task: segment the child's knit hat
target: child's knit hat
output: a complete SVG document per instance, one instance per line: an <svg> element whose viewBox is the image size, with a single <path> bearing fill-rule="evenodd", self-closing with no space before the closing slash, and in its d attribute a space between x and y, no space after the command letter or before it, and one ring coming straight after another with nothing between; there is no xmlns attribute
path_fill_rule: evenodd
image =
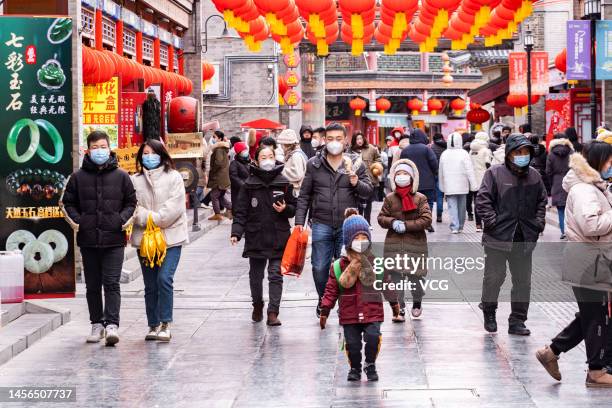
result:
<svg viewBox="0 0 612 408"><path fill-rule="evenodd" d="M357 235L362 234L367 235L368 239L371 241L370 227L368 223L365 218L359 215L356 209L352 208L347 208L345 211L345 216L346 218L343 224L342 233L343 231L343 243L345 247L349 248L352 242Z"/></svg>

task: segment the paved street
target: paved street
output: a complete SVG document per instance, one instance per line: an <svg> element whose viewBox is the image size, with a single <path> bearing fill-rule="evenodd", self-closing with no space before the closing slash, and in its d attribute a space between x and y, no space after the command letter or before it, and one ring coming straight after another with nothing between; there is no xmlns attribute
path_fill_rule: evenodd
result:
<svg viewBox="0 0 612 408"><path fill-rule="evenodd" d="M534 357L535 350L548 342L572 315L575 305L568 303L532 303L528 324L533 334L529 337L511 337L506 333L509 304L503 304L498 314L499 332L493 335L483 332L481 314L476 302L424 302L423 320L396 324L390 323L390 309L386 306L387 321L382 325L383 341L377 366L381 380L377 383L346 383L348 365L341 346L341 329L333 312L326 330L320 331L314 312L316 297L309 262L302 278L286 278L280 317L283 326L271 328L250 322L251 309L248 280L248 263L241 255L241 247L231 248L228 242L229 224L222 224L184 249L177 275L173 337L169 344L143 341L146 330L142 279L123 286L121 341L114 349L84 343L89 327L83 284L76 299L56 300L51 302L71 309L72 321L56 330L0 368L0 386L49 385L76 386L78 407L329 407L450 407L461 406L520 407L607 406L612 396L611 391L586 389L584 383L586 366L583 346L563 356L560 362L564 382L558 384L548 376ZM436 225L437 231L428 237L433 241L461 240L477 242L479 238L471 224L461 236L451 236L446 223ZM558 229L549 225L543 239L554 241L560 236ZM381 240L384 232L376 227L374 237ZM372 212L377 215L379 203ZM1 404L8 407L19 404Z"/></svg>

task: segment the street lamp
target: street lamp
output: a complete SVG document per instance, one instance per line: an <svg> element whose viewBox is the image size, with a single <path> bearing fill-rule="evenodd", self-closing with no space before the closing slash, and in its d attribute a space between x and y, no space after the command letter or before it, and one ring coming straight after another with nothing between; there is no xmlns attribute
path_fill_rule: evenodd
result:
<svg viewBox="0 0 612 408"><path fill-rule="evenodd" d="M220 18L223 22L224 26L221 35L217 38L222 39L229 39L236 38L230 34L227 28L227 24L221 15L213 14L206 19L204 25L204 42L202 50L202 53L206 53L208 46L208 22L213 18Z"/></svg>
<svg viewBox="0 0 612 408"><path fill-rule="evenodd" d="M527 29L524 34L524 38L523 41L527 56L527 118L527 122L531 130L532 128L532 103L531 105L532 97L531 70L531 53L533 49L534 45L534 37L531 30Z"/></svg>
<svg viewBox="0 0 612 408"><path fill-rule="evenodd" d="M585 0L584 7L584 15L583 19L587 19L590 20L590 30L591 34L590 51L591 62L590 83L591 90L590 91L591 127L591 133L594 140L596 138L597 118L596 86L596 46L595 42L596 28L596 21L601 17L601 0Z"/></svg>

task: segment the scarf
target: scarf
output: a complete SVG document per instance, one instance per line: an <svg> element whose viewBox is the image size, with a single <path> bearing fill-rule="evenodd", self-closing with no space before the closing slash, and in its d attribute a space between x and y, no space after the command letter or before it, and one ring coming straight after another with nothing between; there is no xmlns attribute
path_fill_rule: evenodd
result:
<svg viewBox="0 0 612 408"><path fill-rule="evenodd" d="M410 186L402 187L397 186L395 191L398 196L402 199L402 211L411 211L417 208L413 201L412 192L412 185L408 185Z"/></svg>
<svg viewBox="0 0 612 408"><path fill-rule="evenodd" d="M365 286L372 286L376 278L372 265L367 255L371 255L369 250L364 253L358 253L347 248L347 252L350 262L340 276L339 284L344 288L348 288L353 287L357 280L358 279Z"/></svg>

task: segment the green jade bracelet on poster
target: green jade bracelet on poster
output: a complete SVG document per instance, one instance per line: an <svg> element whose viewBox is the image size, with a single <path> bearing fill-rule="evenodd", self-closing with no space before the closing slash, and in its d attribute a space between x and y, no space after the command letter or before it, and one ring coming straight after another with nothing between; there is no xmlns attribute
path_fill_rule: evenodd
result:
<svg viewBox="0 0 612 408"><path fill-rule="evenodd" d="M49 122L43 119L38 119L34 121L28 118L24 118L17 121L10 130L7 140L7 151L10 158L17 163L24 163L30 160L36 153L44 161L51 164L56 164L62 159L64 147L62 139L57 129ZM27 127L30 129L30 144L24 153L20 154L17 153L17 141L22 130ZM50 155L40 144L40 132L39 128L43 128L50 137L54 147L54 155Z"/></svg>

